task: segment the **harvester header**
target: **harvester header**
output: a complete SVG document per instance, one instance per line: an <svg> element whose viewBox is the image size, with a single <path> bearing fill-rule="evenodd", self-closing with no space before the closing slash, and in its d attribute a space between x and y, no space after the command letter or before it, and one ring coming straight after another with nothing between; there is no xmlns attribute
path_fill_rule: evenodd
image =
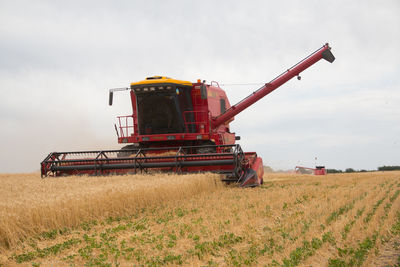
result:
<svg viewBox="0 0 400 267"><path fill-rule="evenodd" d="M73 152L53 152L41 163L42 177L52 174L56 176L62 175L83 174L135 173L137 171L146 171L151 168L161 171L190 172L201 171L211 171L223 174L225 181L237 182L242 186L255 186L261 184L263 180L263 166L262 159L254 152L243 152L240 146L234 143L241 138L231 131L229 124L236 115L291 79L296 76L300 79L300 73L317 62L322 58L332 63L335 59L328 44L325 45L295 65L236 104L231 106L225 91L213 80L209 85L204 81L198 80L194 82L179 80L163 76L153 76L138 82L131 82L130 87L110 89L109 96L109 105L113 105L113 93L119 91L130 91L132 110L131 115L117 117L118 125L115 126L119 143L126 145L120 150Z"/></svg>

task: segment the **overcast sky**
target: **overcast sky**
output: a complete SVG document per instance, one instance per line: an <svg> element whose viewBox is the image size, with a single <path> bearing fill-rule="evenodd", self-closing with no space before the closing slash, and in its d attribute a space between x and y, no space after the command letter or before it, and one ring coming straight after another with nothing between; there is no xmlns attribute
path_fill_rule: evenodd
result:
<svg viewBox="0 0 400 267"><path fill-rule="evenodd" d="M108 88L128 87L130 82L142 80L147 76L162 75L190 81L202 80L217 81L222 84L267 82L328 41L337 60L332 64L322 60L301 74L301 81L294 79L237 116L230 129L242 137L240 143L245 151L257 151L266 165L276 169L291 169L298 165L313 166L317 164L333 168L375 169L384 165L400 165L400 2L393 1L113 1L37 1L0 0L0 148L0 172L26 172L37 171L40 163L49 152L58 151L119 148L113 125L116 115L131 115L128 94L115 94L113 107L108 106ZM232 105L259 87L252 85L232 86L225 85L225 89Z"/></svg>

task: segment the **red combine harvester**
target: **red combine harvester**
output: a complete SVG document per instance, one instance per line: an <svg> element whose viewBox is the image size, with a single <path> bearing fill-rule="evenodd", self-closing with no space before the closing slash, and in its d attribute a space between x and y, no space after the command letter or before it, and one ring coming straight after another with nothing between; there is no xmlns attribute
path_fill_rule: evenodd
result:
<svg viewBox="0 0 400 267"><path fill-rule="evenodd" d="M230 131L229 124L237 114L296 76L300 79L300 73L323 58L332 63L335 59L328 44L322 47L295 65L236 104L231 106L225 92L220 88L218 83L214 81L208 84L200 80L194 83L163 77L149 77L143 81L132 83L129 88L110 89L109 104L112 105L114 92L129 90L133 111L132 115L118 117L119 126L115 126L119 143L128 144L120 150L64 152L52 152L41 163L41 177L85 174L96 175L134 173L152 170L184 173L191 172L201 172L208 171L223 174L222 180L228 182L235 182L244 187L260 185L263 181L263 166L262 159L254 152L243 152L239 144L234 143L241 138Z"/></svg>
<svg viewBox="0 0 400 267"><path fill-rule="evenodd" d="M296 166L295 168L295 172L299 174L305 174L322 175L326 175L327 173L326 171L325 166L316 166L315 170L314 168L303 167L301 166Z"/></svg>

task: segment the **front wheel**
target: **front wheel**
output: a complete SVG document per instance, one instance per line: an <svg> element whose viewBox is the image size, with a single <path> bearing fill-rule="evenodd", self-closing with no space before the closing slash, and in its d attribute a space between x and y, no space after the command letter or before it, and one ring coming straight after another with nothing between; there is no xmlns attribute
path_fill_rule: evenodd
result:
<svg viewBox="0 0 400 267"><path fill-rule="evenodd" d="M196 152L198 153L196 154L203 154L216 153L216 147L214 142L208 141L206 142L205 142L201 145L202 147L197 148Z"/></svg>
<svg viewBox="0 0 400 267"><path fill-rule="evenodd" d="M131 157L129 156L134 155L135 155L137 151L136 150L140 148L136 145L127 145L123 147L122 147L120 151L120 152L117 153L117 158Z"/></svg>

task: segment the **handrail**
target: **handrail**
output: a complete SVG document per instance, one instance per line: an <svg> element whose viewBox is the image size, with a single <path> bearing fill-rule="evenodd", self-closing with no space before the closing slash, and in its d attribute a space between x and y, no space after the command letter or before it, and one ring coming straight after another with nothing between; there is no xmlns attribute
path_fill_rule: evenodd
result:
<svg viewBox="0 0 400 267"><path fill-rule="evenodd" d="M121 134L118 136L122 138L132 136L130 135L134 133L134 123L132 114L127 116L119 116L117 117L119 124L119 133ZM131 118L132 120L132 125L130 125L128 119ZM121 121L121 119L125 118L125 123L124 125Z"/></svg>

